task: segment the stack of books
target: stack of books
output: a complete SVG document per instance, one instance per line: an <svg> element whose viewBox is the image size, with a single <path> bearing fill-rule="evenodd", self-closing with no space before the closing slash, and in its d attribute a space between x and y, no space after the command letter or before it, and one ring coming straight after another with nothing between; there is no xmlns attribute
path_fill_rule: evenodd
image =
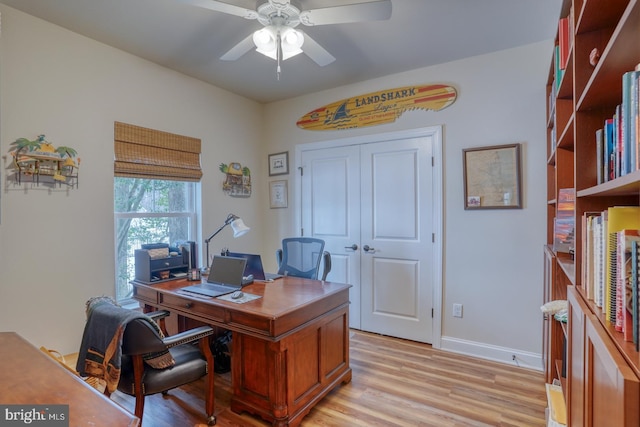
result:
<svg viewBox="0 0 640 427"><path fill-rule="evenodd" d="M601 212L585 212L582 217L583 244L582 251L582 287L588 299L601 309L605 319L613 325L617 331L623 334L624 340L634 342L637 350L640 344L638 335L640 318L638 294L639 290L638 273L638 253L640 245L640 206L616 206Z"/></svg>

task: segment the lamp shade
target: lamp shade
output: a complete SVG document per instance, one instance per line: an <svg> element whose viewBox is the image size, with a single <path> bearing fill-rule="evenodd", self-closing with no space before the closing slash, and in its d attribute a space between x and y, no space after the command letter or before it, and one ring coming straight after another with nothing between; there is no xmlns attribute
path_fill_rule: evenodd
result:
<svg viewBox="0 0 640 427"><path fill-rule="evenodd" d="M232 221L230 225L234 232L234 238L240 237L241 236L247 233L250 229L250 227L246 226L241 218L238 218L233 221Z"/></svg>
<svg viewBox="0 0 640 427"><path fill-rule="evenodd" d="M222 231L226 226L230 225L234 232L234 238L240 237L248 232L251 229L245 225L241 218L235 215L230 213L227 217L222 225L204 241L206 245L206 254L207 266L205 271L208 273L209 269L209 244L210 240Z"/></svg>

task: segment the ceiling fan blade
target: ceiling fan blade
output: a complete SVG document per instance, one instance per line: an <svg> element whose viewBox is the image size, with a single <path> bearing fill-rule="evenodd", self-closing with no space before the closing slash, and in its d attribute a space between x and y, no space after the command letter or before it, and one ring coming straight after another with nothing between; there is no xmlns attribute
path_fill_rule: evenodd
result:
<svg viewBox="0 0 640 427"><path fill-rule="evenodd" d="M385 20L391 18L392 7L391 0L378 0L369 2L341 6L337 6L317 9L307 10L300 13L300 19L301 23L308 26L349 23L366 21Z"/></svg>
<svg viewBox="0 0 640 427"><path fill-rule="evenodd" d="M255 47L253 40L253 34L250 35L237 44L232 48L220 57L221 60L228 61L233 61L238 59L245 54Z"/></svg>
<svg viewBox="0 0 640 427"><path fill-rule="evenodd" d="M216 0L179 0L177 1L195 6L212 10L228 14L242 17L246 19L257 19L258 15L256 11L254 10L244 8Z"/></svg>
<svg viewBox="0 0 640 427"><path fill-rule="evenodd" d="M325 66L335 61L336 58L334 57L326 50L307 34L303 32L304 38L302 49L304 53L320 66Z"/></svg>

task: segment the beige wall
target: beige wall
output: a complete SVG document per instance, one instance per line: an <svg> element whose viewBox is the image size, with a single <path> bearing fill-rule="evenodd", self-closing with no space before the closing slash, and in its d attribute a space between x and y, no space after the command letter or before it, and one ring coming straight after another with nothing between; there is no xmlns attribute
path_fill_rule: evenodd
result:
<svg viewBox="0 0 640 427"><path fill-rule="evenodd" d="M12 141L19 137L33 138L43 133L51 143L76 148L81 159L79 189L49 191L44 187L24 189L7 180L4 166L0 181L0 330L16 330L36 345L46 345L67 353L77 351L84 326L84 303L91 295L114 295L113 122L119 121L200 138L202 142L203 231L199 235L212 233L230 212L242 215L248 224L259 225L261 198L259 191L248 199L230 198L221 193L223 177L218 164L238 161L250 168L255 177L264 173L266 163L260 149L262 106L258 104L93 41L1 5L3 35L0 39L0 139L0 151L6 156ZM244 250L260 245L260 226L237 242ZM231 232L220 233L211 249L230 244Z"/></svg>
<svg viewBox="0 0 640 427"><path fill-rule="evenodd" d="M238 213L254 230L236 241L225 231L212 242L212 252L226 245L240 251L260 249L269 270L276 268L273 255L282 237L294 234L296 195L291 193L288 209L268 209L266 154L290 150L290 190L295 178L295 145L377 133L442 125L444 140L444 272L441 347L510 362L512 352L533 365L539 364L541 345L542 246L545 239L545 84L551 50L550 41L372 80L264 106L158 66L0 5L3 21L0 43L0 151L6 156L11 141L44 133L53 144L75 147L82 159L79 188L67 191L17 187L1 174L0 216L0 330L16 330L35 344L76 352L84 322L83 304L89 296L114 293L113 201L113 121L121 121L203 139L202 165L203 225L200 237L216 230L228 212ZM350 96L399 86L443 82L458 87L458 101L443 112L408 111L394 124L349 131L313 132L298 129L294 124L301 115L314 108ZM461 164L463 147L523 142L523 178L524 210L464 211ZM233 199L222 194L219 164L238 161L252 170L254 193L249 199ZM453 302L464 304L464 319L450 317Z"/></svg>
<svg viewBox="0 0 640 427"><path fill-rule="evenodd" d="M442 347L513 363L511 355L516 353L522 363L540 368L542 279L542 247L545 240L546 193L545 86L551 51L550 41L362 82L268 105L265 117L265 137L269 152L289 151L293 155L295 145L438 125L443 126L444 176L444 247L443 288L442 319ZM297 128L295 122L305 113L326 104L348 97L401 86L444 82L457 88L459 97L453 105L439 112L413 111L404 113L395 123L356 130L313 132ZM464 211L463 206L462 148L513 143L523 143L523 210ZM269 252L282 237L296 233L294 209L268 211L264 251ZM464 315L462 319L452 317L452 303L464 304ZM291 194L290 206L295 205L296 194Z"/></svg>

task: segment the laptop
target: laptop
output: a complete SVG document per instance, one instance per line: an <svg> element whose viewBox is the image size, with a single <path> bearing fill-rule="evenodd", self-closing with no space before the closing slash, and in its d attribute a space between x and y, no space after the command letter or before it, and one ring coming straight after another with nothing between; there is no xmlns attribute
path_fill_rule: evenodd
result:
<svg viewBox="0 0 640 427"><path fill-rule="evenodd" d="M278 274L272 273L265 273L263 267L260 255L254 254L227 252L227 256L247 259L244 275L247 276L252 275L255 280L264 281L268 281L277 279L284 276Z"/></svg>
<svg viewBox="0 0 640 427"><path fill-rule="evenodd" d="M215 297L231 293L241 289L243 285L243 278L246 262L246 258L225 256L214 256L206 283L202 283L181 288L182 290L206 296Z"/></svg>

